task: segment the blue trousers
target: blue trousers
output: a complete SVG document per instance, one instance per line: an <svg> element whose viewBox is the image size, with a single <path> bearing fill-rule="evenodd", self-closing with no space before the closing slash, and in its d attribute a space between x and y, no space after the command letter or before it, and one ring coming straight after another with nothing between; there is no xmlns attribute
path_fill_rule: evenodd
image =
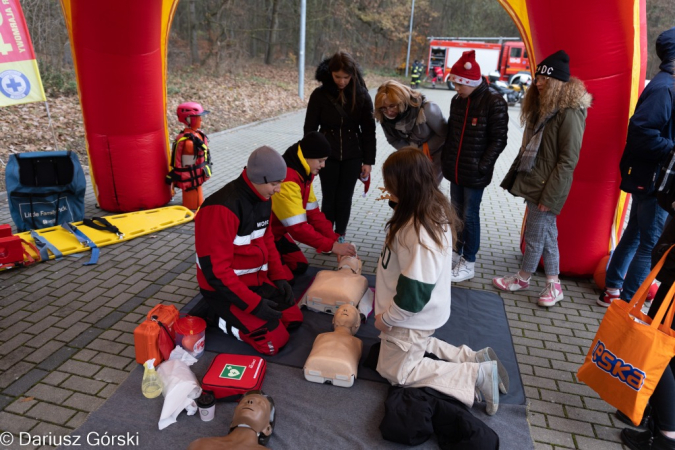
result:
<svg viewBox="0 0 675 450"><path fill-rule="evenodd" d="M455 251L468 262L475 262L477 253L480 245L480 219L479 214L484 188L472 188L464 187L451 183L451 202L463 224L462 232L458 235L455 247Z"/></svg>
<svg viewBox="0 0 675 450"><path fill-rule="evenodd" d="M651 253L662 232L668 213L660 207L655 196L646 194L632 194L632 202L628 224L611 258L606 274L606 287L617 289L623 288L620 299L630 300L646 277L650 270L651 262Z"/></svg>

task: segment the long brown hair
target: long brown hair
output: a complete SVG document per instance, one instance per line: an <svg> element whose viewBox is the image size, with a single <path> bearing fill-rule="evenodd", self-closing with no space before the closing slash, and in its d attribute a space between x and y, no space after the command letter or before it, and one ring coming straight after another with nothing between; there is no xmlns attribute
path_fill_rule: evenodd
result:
<svg viewBox="0 0 675 450"><path fill-rule="evenodd" d="M365 90L367 89L361 75L358 65L353 57L348 53L344 51L337 51L330 59L328 63L328 68L331 73L342 71L351 76L351 79L347 87L351 89L352 98L351 101L351 108L353 112L356 107L358 91Z"/></svg>
<svg viewBox="0 0 675 450"><path fill-rule="evenodd" d="M387 223L386 227L388 231L385 244L391 247L398 232L412 220L414 229L420 244L424 245L419 237L422 226L437 246L444 249L452 248L452 242L445 242L444 234L449 225L454 243L457 231L461 227L461 223L450 203L437 186L432 163L420 150L413 147L406 147L390 155L384 163L382 169L385 186L387 190L398 198L398 203L391 218Z"/></svg>

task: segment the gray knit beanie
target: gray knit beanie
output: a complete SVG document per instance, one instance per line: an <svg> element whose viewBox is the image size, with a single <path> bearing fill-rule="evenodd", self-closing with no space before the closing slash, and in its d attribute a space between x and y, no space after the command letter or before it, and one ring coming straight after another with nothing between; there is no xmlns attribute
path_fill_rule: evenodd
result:
<svg viewBox="0 0 675 450"><path fill-rule="evenodd" d="M286 171L287 167L285 162L281 155L275 150L267 146L261 146L250 154L246 168L246 172L249 179L252 183L259 184L264 184L272 182L281 181L286 177Z"/></svg>

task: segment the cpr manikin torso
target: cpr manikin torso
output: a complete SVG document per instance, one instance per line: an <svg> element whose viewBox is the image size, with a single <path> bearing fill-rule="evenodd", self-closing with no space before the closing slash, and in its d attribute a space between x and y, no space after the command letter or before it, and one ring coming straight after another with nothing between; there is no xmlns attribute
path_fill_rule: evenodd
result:
<svg viewBox="0 0 675 450"><path fill-rule="evenodd" d="M240 401L235 409L233 419L230 426L230 432L227 436L202 438L192 442L187 450L253 450L266 449L264 445L268 442L274 427L275 417L275 408L271 397L265 395L258 391L248 391Z"/></svg>
<svg viewBox="0 0 675 450"><path fill-rule="evenodd" d="M372 312L373 296L372 292L368 287L368 280L361 273L361 261L356 257L346 256L338 258L338 270L324 270L319 272L297 306L305 306L310 310L332 314L343 304L350 304L358 308L364 319Z"/></svg>
<svg viewBox="0 0 675 450"><path fill-rule="evenodd" d="M304 366L305 377L308 381L320 383L328 383L343 387L348 387L352 386L357 375L359 362L362 350L362 341L354 336L360 327L360 318L359 311L350 304L343 304L336 311L333 320L334 331L320 334L315 339L312 350Z"/></svg>

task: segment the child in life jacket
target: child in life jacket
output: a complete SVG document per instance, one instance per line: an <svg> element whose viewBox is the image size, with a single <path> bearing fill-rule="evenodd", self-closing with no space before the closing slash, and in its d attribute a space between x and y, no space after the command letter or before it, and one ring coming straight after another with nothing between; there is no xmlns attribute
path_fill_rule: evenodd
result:
<svg viewBox="0 0 675 450"><path fill-rule="evenodd" d="M200 128L202 123L202 116L208 114L198 102L186 102L178 106L177 111L178 120L188 126L176 137L172 150L170 164L170 171L166 178L167 184L172 184L172 188L177 187L183 191L183 206L196 211L204 200L201 186L212 174L212 165L211 156L208 149L208 138Z"/></svg>

